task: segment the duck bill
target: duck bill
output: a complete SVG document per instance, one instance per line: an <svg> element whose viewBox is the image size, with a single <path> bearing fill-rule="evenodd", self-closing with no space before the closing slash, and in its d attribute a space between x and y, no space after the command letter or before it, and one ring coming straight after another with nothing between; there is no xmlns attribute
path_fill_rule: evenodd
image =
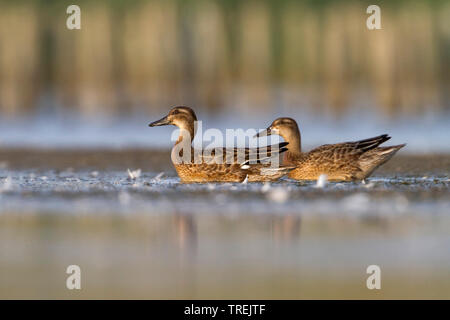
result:
<svg viewBox="0 0 450 320"><path fill-rule="evenodd" d="M263 136L268 136L272 135L272 129L273 128L269 127L268 128L258 133L254 136L254 138L265 137Z"/></svg>
<svg viewBox="0 0 450 320"><path fill-rule="evenodd" d="M170 121L169 121L167 116L166 116L161 119L153 122L149 124L149 127L162 126L166 125L170 125L171 124Z"/></svg>

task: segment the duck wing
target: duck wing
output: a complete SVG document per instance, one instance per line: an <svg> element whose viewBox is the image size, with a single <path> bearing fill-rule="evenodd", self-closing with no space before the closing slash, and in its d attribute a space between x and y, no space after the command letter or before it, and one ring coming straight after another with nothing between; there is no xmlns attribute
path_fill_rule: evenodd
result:
<svg viewBox="0 0 450 320"><path fill-rule="evenodd" d="M312 150L308 154L316 156L327 156L335 158L338 157L338 158L348 156L356 156L378 147L378 146L391 138L386 134L384 134L379 136L367 139L357 141L340 143L336 144L329 144L323 145Z"/></svg>
<svg viewBox="0 0 450 320"><path fill-rule="evenodd" d="M236 164L245 165L268 162L273 158L288 150L287 146L288 142L280 142L280 143L264 147L252 148L223 148L205 149L200 156L203 163L217 163Z"/></svg>
<svg viewBox="0 0 450 320"><path fill-rule="evenodd" d="M327 167L331 168L335 168L343 166L357 166L358 160L364 153L376 148L381 144L391 138L386 134L384 134L379 136L367 139L357 141L323 145L310 151L310 152L304 154L300 161Z"/></svg>

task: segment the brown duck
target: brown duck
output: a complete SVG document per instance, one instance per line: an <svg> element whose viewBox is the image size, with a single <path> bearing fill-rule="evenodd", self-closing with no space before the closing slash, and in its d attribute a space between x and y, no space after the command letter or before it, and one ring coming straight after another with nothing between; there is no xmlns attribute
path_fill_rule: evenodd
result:
<svg viewBox="0 0 450 320"><path fill-rule="evenodd" d="M296 168L289 172L288 177L297 180L317 180L321 174L326 174L329 181L344 181L363 180L368 177L380 166L386 162L400 149L407 144L384 147L378 146L391 138L386 134L359 141L323 145L308 152L302 152L300 131L295 120L290 118L278 118L265 130L255 135L258 137L275 134L280 135L285 141L289 143L289 150L284 153L283 164L289 166L295 166Z"/></svg>
<svg viewBox="0 0 450 320"><path fill-rule="evenodd" d="M289 142L284 142L274 145L262 148L221 148L201 150L192 148L192 144L195 134L195 125L197 118L194 112L191 108L184 106L178 106L171 109L168 115L159 120L149 124L150 127L169 125L176 125L180 130L180 134L171 152L172 161L179 176L182 182L242 182L247 178L249 182L264 181L276 181L294 167L287 167L271 166L270 161L279 157L279 155L287 150L286 146Z"/></svg>

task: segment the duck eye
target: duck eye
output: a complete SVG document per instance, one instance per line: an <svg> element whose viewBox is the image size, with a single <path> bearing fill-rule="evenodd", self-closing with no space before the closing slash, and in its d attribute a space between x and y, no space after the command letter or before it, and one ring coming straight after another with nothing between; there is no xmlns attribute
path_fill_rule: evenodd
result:
<svg viewBox="0 0 450 320"><path fill-rule="evenodd" d="M180 112L178 110L174 110L173 109L172 114L177 114Z"/></svg>

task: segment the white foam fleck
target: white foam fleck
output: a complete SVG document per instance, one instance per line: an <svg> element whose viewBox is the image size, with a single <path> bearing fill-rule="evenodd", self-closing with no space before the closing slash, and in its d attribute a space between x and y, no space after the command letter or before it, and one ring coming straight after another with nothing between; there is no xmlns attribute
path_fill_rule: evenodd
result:
<svg viewBox="0 0 450 320"><path fill-rule="evenodd" d="M364 186L366 189L372 189L375 185L375 183L371 181L372 182L366 183L365 181Z"/></svg>
<svg viewBox="0 0 450 320"><path fill-rule="evenodd" d="M370 200L367 194L363 193L357 193L348 196L341 200L343 205L343 208L350 211L357 212L361 211L365 212L369 206L370 202Z"/></svg>
<svg viewBox="0 0 450 320"><path fill-rule="evenodd" d="M141 169L134 170L132 171L129 169L127 169L128 173L129 179L134 180L140 177L141 173Z"/></svg>
<svg viewBox="0 0 450 320"><path fill-rule="evenodd" d="M263 186L261 188L261 192L265 193L269 191L271 189L271 185L270 182L264 182Z"/></svg>
<svg viewBox="0 0 450 320"><path fill-rule="evenodd" d="M98 177L99 173L98 171L92 171L90 174L90 176L95 177L93 178Z"/></svg>
<svg viewBox="0 0 450 320"><path fill-rule="evenodd" d="M278 203L283 203L287 201L290 195L288 190L285 189L287 188L278 187L277 188L273 188L267 195L268 199L271 201Z"/></svg>
<svg viewBox="0 0 450 320"><path fill-rule="evenodd" d="M317 180L316 186L314 187L319 188L323 188L327 185L328 181L328 176L325 174L321 174Z"/></svg>
<svg viewBox="0 0 450 320"><path fill-rule="evenodd" d="M9 176L3 180L3 184L0 187L0 192L3 192L12 190L13 183L12 182L12 178Z"/></svg>
<svg viewBox="0 0 450 320"><path fill-rule="evenodd" d="M155 176L154 180L158 181L161 180L161 179L164 175L165 173L164 172L160 172L157 176Z"/></svg>

